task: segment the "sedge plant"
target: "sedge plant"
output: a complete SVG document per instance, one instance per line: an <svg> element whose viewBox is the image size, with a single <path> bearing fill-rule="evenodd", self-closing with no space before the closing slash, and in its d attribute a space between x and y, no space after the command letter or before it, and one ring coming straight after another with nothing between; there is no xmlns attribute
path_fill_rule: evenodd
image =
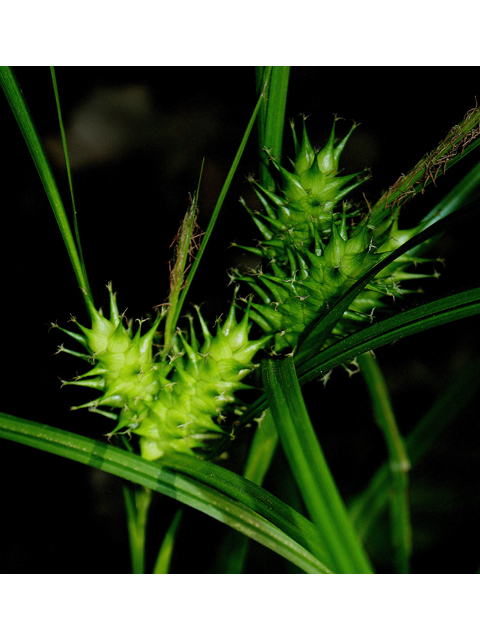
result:
<svg viewBox="0 0 480 640"><path fill-rule="evenodd" d="M392 548L396 572L409 572L414 537L411 524L409 478L414 458L423 456L444 422L436 404L404 440L375 351L387 344L480 312L479 288L474 286L425 302L418 290L437 278L442 265L429 249L435 239L474 222L480 169L475 163L457 185L412 224L404 223L404 210L465 158L473 158L480 139L480 110L475 107L374 202L364 195L369 171L342 172L342 159L358 127L354 122L342 137L337 137L338 117L333 115L328 136L319 147L312 139L305 115L287 123L286 112L290 70L284 67L256 68L256 95L246 130L204 234L198 228L199 186L192 196L171 248L168 291L149 319L135 320L123 312L112 282L107 283L108 309L96 306L88 264L83 255L66 139L55 72L52 77L66 163L73 216L68 216L40 140L13 72L2 68L2 86L41 177L64 241L86 310L86 321L79 321L74 313L68 326L52 319L51 328L63 337L57 352L76 357L84 369L72 378L62 380L63 389L81 387L92 395L71 408L104 420L103 439L2 414L2 437L97 467L122 479L133 572L168 573L177 535L181 536L184 507L174 512L152 567L147 567L147 525L153 497L157 492L227 525L233 530L223 537L215 558L219 571L242 572L249 555L249 537L308 573L372 573L376 566L368 552L369 536L387 506L390 513L382 547ZM346 372L345 386L354 372L363 376L374 419L384 440L388 462L358 492L348 508L331 471L303 389L320 382L328 394L328 378L337 366ZM196 300L186 307L209 251L211 238L234 175L255 125L258 138L259 173L245 184L256 195L255 207L241 200L242 214L256 232L249 243L231 243L254 262L231 267L222 316L211 322ZM292 488L284 497L261 487L280 446ZM457 411L473 397L475 387L475 361L460 395ZM341 409L335 410L335 420L342 429ZM289 134L291 155L284 154Z"/></svg>

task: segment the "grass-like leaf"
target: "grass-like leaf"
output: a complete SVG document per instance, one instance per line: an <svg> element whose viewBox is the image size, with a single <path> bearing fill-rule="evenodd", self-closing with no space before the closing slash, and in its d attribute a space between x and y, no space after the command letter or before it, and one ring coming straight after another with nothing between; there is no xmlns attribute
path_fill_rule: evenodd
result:
<svg viewBox="0 0 480 640"><path fill-rule="evenodd" d="M283 136L285 120L285 111L289 79L290 67L277 67L272 67L270 80L267 86L266 98L261 107L258 120L258 134L260 181L265 188L273 191L275 187L275 181L270 171L271 165L268 155L278 158L282 155ZM256 67L256 75L257 91L259 91L267 78L268 67Z"/></svg>
<svg viewBox="0 0 480 640"><path fill-rule="evenodd" d="M228 494L232 498L249 507L281 529L294 540L313 553L321 562L330 567L328 555L323 539L312 523L296 511L271 494L245 478L207 461L203 461L184 454L170 453L164 460L164 465L191 477Z"/></svg>
<svg viewBox="0 0 480 640"><path fill-rule="evenodd" d="M54 66L50 67L53 87L56 103L60 129L65 162L67 173L72 206L76 244L82 269L88 292L89 298L92 299L92 295L89 285L81 244L78 222L77 210L75 202L72 177L68 150L66 137L60 103L60 100Z"/></svg>
<svg viewBox="0 0 480 640"><path fill-rule="evenodd" d="M11 67L0 67L0 83L9 103L24 138L44 187L66 247L76 277L88 308L89 305L94 306L87 279L60 194L52 171L22 92Z"/></svg>
<svg viewBox="0 0 480 640"><path fill-rule="evenodd" d="M157 559L153 573L156 574L165 574L169 573L170 565L175 541L182 515L183 509L179 508L176 512L171 524L166 533L158 554Z"/></svg>
<svg viewBox="0 0 480 640"><path fill-rule="evenodd" d="M124 500L126 509L128 530L133 573L142 575L145 571L145 552L146 530L148 511L151 500L151 492L142 487L138 487L129 483L125 483L123 487Z"/></svg>
<svg viewBox="0 0 480 640"><path fill-rule="evenodd" d="M480 313L480 286L463 292L446 296L434 301L418 306L377 323L342 340L325 349L316 355L304 360L298 368L300 382L303 384L323 374L342 363L350 361L358 355L413 334L451 322L475 315Z"/></svg>
<svg viewBox="0 0 480 640"><path fill-rule="evenodd" d="M210 463L198 460L192 456L176 454L168 459L168 467L147 461L137 455L98 441L66 431L0 413L0 437L26 445L92 466L171 497L204 513L232 527L278 553L308 573L327 573L331 572L318 556L326 557L313 526L309 521L269 493L232 472L220 468Z"/></svg>
<svg viewBox="0 0 480 640"><path fill-rule="evenodd" d="M423 229L442 219L464 206L470 204L472 200L478 192L480 184L480 161L462 179L424 218L421 222ZM413 248L409 253L419 253L421 249L426 243Z"/></svg>
<svg viewBox="0 0 480 640"><path fill-rule="evenodd" d="M309 418L300 389L292 358L267 359L262 362L263 379L269 403L282 445L310 516L323 536L336 570L342 573L371 573L372 569L367 557L362 548L330 472Z"/></svg>

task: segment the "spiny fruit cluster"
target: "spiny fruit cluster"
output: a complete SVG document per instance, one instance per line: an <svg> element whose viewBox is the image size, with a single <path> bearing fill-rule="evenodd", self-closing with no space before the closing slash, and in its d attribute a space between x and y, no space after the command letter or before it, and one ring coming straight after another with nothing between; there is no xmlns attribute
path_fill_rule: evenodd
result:
<svg viewBox="0 0 480 640"><path fill-rule="evenodd" d="M163 317L158 317L143 337L140 326L135 335L131 325L125 327L110 285L110 320L91 307L92 329L76 324L82 333L66 332L85 348L87 355L61 349L95 362L93 368L70 383L90 387L102 393L101 397L82 406L115 418L119 421L112 433L134 433L140 436L141 455L150 460L160 458L171 450L190 452L208 447L211 440L223 434L228 412L239 410L235 392L249 387L242 381L253 367L252 360L259 350L272 341L275 352L296 347L301 336L345 291L400 242L415 234L417 230L399 231L394 213L378 228L371 226L368 214L362 218L360 212L349 213L346 202L337 214L335 208L351 190L366 179L365 175L337 176L340 155L354 127L340 143L335 144L335 125L325 147L316 152L310 144L304 124L301 146L294 135L296 156L291 173L271 159L280 183L276 194L256 183L252 183L265 209L265 214L250 212L265 239L258 247L244 247L263 259L265 272L261 269L254 275L235 274L238 280L248 283L258 296L256 302L250 300L241 320L237 324L233 302L226 320L212 335L197 309L204 343L198 343L191 317L189 339L178 329L169 352L161 349L154 356L154 338ZM385 298L400 291L399 283L405 279L424 276L407 272L413 258L404 257L379 274L349 308L334 331L340 336L350 332L385 302ZM249 340L250 318L263 330L264 336L256 340ZM104 407L116 409L120 415L106 411Z"/></svg>
<svg viewBox="0 0 480 640"><path fill-rule="evenodd" d="M336 213L333 208L348 193L368 178L364 175L348 186L359 174L337 177L340 154L356 125L341 142L335 145L335 123L325 148L315 152L308 138L304 121L301 147L294 136L296 155L291 173L270 159L279 177L278 193L270 192L254 181L253 186L267 214L250 211L244 204L265 239L255 247L241 247L262 258L265 265L251 275L234 274L234 279L248 283L261 299L261 303L252 304L251 316L266 334L273 334L275 353L296 346L302 334L341 296L392 250L417 233L418 229L399 231L397 217L393 214L377 228L370 224L369 214L362 216L360 211L349 212L348 202L343 202L341 212ZM343 336L353 331L362 322L371 318L374 309L385 305L385 297L407 292L400 287L401 281L427 276L407 271L412 263L423 262L420 258L404 256L379 273L345 313L342 319L335 328L334 335Z"/></svg>
<svg viewBox="0 0 480 640"><path fill-rule="evenodd" d="M218 324L215 336L210 333L198 309L204 344L199 344L190 318L190 340L177 331L171 353L164 362L153 355L154 338L162 316L158 317L148 332L141 336L141 326L133 336L132 326L125 328L111 285L108 286L110 297L110 319L105 318L102 313L91 307L92 329L85 328L74 319L81 333L63 330L86 349L88 356L60 347L61 350L94 362L94 368L72 381L63 383L90 387L101 392L103 396L74 409L86 408L118 419L118 424L111 434L135 432L140 438L141 455L147 459L153 460L163 456L169 450L191 453L193 449L207 447L209 442L223 433L222 424L236 403L235 391L251 387L240 381L252 370L252 357L270 340L269 335L254 341L248 339L250 325L248 308L238 324L233 303L223 325ZM120 410L119 416L104 411L103 406Z"/></svg>

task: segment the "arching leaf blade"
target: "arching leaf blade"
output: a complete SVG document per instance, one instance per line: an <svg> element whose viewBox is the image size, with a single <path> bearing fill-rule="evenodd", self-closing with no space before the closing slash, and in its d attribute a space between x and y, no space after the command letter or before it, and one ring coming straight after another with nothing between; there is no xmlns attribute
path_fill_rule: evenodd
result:
<svg viewBox="0 0 480 640"><path fill-rule="evenodd" d="M201 474L195 467L196 458L186 455L177 457L177 461L169 460L169 468L145 460L139 456L104 443L59 429L0 413L0 437L17 442L98 468L171 497L208 515L234 528L278 553L309 573L327 573L332 572L315 556L323 554L319 544L315 545L315 536L311 523L272 495L226 469L217 474L218 466L198 460L202 467ZM187 459L184 466L190 470L189 476L180 469L182 457ZM305 541L305 546L284 531L292 531L297 539ZM239 477L242 489L238 492L237 479ZM245 483L252 486L254 490L252 495ZM256 511L256 507L264 513L266 518ZM194 475L203 476L203 481L198 480ZM310 547L315 547L315 555L310 551Z"/></svg>
<svg viewBox="0 0 480 640"><path fill-rule="evenodd" d="M464 292L443 297L437 300L418 306L395 315L339 341L324 350L317 353L313 352L309 358L305 358L297 367L300 385L303 385L316 378L322 376L333 368L351 360L358 355L375 349L395 341L438 326L466 318L480 313L480 287ZM266 395L262 394L252 405L248 411L240 418L240 424L244 425L267 408L268 404Z"/></svg>
<svg viewBox="0 0 480 640"><path fill-rule="evenodd" d="M303 361L298 368L300 383L304 384L343 363L351 360L358 355L414 334L448 323L475 315L480 313L480 286L463 292L446 296L434 301L420 305L377 323L344 339Z"/></svg>

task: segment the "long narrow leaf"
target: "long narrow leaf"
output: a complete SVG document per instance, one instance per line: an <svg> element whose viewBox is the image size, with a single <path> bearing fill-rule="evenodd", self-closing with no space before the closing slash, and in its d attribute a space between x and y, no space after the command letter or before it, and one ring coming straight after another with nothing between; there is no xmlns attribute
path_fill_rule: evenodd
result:
<svg viewBox="0 0 480 640"><path fill-rule="evenodd" d="M271 70L270 80L267 86L266 98L260 111L261 117L258 121L258 133L260 168L260 182L266 189L275 190L275 181L270 172L269 168L270 164L266 148L274 158L279 158L282 152L285 112L289 78L290 67L273 66ZM257 91L266 80L269 68L256 67Z"/></svg>
<svg viewBox="0 0 480 640"><path fill-rule="evenodd" d="M179 508L176 512L171 524L167 531L159 551L153 573L156 574L165 574L169 573L172 554L179 525L182 517L183 509Z"/></svg>
<svg viewBox="0 0 480 640"><path fill-rule="evenodd" d="M0 67L0 83L9 103L32 157L52 208L54 214L72 264L73 269L88 308L94 305L76 245L71 230L63 203L52 171L21 90L11 68L7 67Z"/></svg>
<svg viewBox="0 0 480 640"><path fill-rule="evenodd" d="M72 177L66 137L60 103L58 88L56 78L55 70L53 66L50 67L57 109L65 161L66 166L72 205L76 243L77 248L85 282L87 286L88 296L92 300L92 296L88 280L81 244L78 223L77 211L75 202Z"/></svg>
<svg viewBox="0 0 480 640"><path fill-rule="evenodd" d="M0 437L20 443L92 466L176 499L245 534L278 553L309 573L327 573L331 571L316 556L323 554L321 547L317 542L314 556L308 549L315 546L316 538L311 523L272 495L233 473L222 470L230 479L229 483L215 475L217 467L185 455L178 458L192 458L186 465L193 469L197 461L202 467L205 479L201 482L178 471L172 471L155 463L146 461L137 455L98 441L58 429L0 413ZM293 538L284 531L293 531L296 538L303 541L305 545ZM254 489L253 495L248 491L250 484ZM256 508L267 515L262 517ZM240 491L236 479L240 478ZM210 471L205 473L205 463ZM271 522L280 523L281 528Z"/></svg>
<svg viewBox="0 0 480 640"><path fill-rule="evenodd" d="M323 538L312 523L296 511L271 494L245 478L207 461L203 461L187 455L173 452L164 459L164 465L175 470L192 477L199 481L226 493L232 498L249 507L281 529L294 540L309 550L322 562L328 566L328 557Z"/></svg>
<svg viewBox="0 0 480 640"><path fill-rule="evenodd" d="M385 320L377 323L330 346L302 363L298 368L300 382L303 384L323 374L344 362L350 361L358 355L413 334L451 322L472 316L480 313L480 286L460 293L450 295L410 309Z"/></svg>
<svg viewBox="0 0 480 640"><path fill-rule="evenodd" d="M303 400L292 360L287 358L272 360L264 360L262 364L263 378L267 396L282 445L310 516L324 537L336 569L342 573L371 573L372 569L359 541L334 482L312 426Z"/></svg>
<svg viewBox="0 0 480 640"><path fill-rule="evenodd" d="M316 378L323 375L335 367L352 360L357 356L392 342L441 325L463 319L480 313L480 286L457 294L453 294L412 308L373 325L335 343L317 354L312 350L313 355L304 359L297 367L300 385L303 385ZM266 409L268 405L266 395L262 394L246 413L239 419L242 425L247 423Z"/></svg>

